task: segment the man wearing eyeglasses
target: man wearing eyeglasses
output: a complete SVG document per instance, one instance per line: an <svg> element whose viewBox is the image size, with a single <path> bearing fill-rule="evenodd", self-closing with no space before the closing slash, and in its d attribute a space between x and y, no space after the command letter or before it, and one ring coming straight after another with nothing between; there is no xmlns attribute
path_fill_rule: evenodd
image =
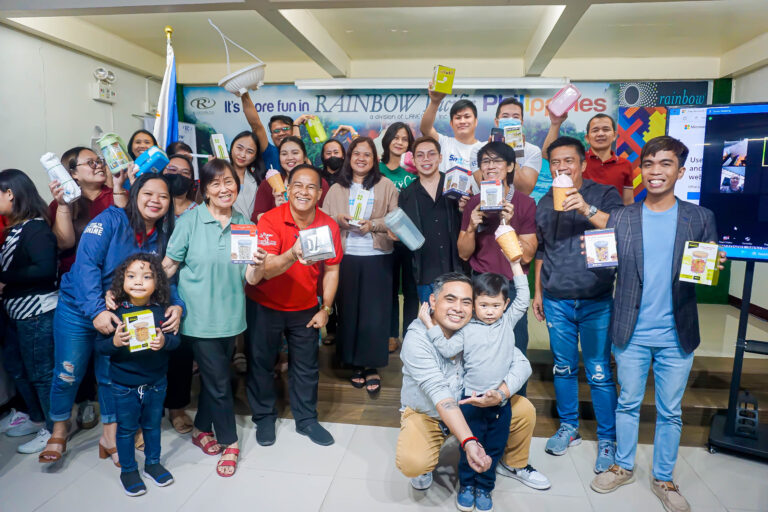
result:
<svg viewBox="0 0 768 512"><path fill-rule="evenodd" d="M267 170L271 169L280 170L279 153L278 147L285 138L290 135L300 136L299 126L307 116L301 116L295 124L291 117L284 115L276 115L271 117L268 125L269 133L274 144L269 144L269 139L258 112L249 94L245 93L241 97L242 104L244 113L247 121L258 140L264 163Z"/></svg>

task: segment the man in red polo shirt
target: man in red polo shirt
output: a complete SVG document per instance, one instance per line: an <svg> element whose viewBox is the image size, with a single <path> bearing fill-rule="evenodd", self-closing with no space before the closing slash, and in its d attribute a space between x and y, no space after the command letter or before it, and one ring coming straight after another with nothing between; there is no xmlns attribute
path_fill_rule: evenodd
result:
<svg viewBox="0 0 768 512"><path fill-rule="evenodd" d="M617 137L616 122L611 116L599 112L588 121L585 138L589 146L586 155L586 169L581 176L595 182L615 187L622 198L624 205L632 204L634 200L631 163L626 159L615 154L612 147ZM567 113L560 117L554 116L549 112L551 126L544 143L543 147L545 154L549 144L559 137L560 127L567 118Z"/></svg>
<svg viewBox="0 0 768 512"><path fill-rule="evenodd" d="M273 370L283 336L287 339L290 357L289 374L289 398L297 432L307 436L314 442L323 446L333 444L334 440L330 433L318 423L316 407L319 375L318 360L318 330L326 325L338 286L339 266L342 256L340 231L336 222L317 207L322 193L320 172L309 165L298 165L288 175L288 202L270 210L261 217L258 224L259 246L269 252L265 264L265 277L258 285L246 287L247 300L246 309L248 327L247 346L249 360L247 380L247 395L256 429L257 442L264 447L275 443L276 399ZM309 264L304 260L299 239L299 231L328 225L331 230L336 256L323 262ZM322 305L318 308L317 291L318 279L321 274L321 265L324 269L322 280Z"/></svg>

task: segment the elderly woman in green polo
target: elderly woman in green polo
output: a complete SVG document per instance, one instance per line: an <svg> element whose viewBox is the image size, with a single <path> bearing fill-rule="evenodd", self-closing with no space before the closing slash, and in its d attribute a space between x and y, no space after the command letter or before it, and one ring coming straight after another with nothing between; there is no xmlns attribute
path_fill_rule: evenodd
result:
<svg viewBox="0 0 768 512"><path fill-rule="evenodd" d="M253 262L245 265L231 263L231 226L238 224L252 224L252 222L233 208L240 186L238 177L228 160L214 159L205 164L200 172L200 187L205 203L179 219L169 242L163 266L169 277L178 272L178 289L181 296L186 298L187 314L181 326L182 343L190 343L199 368L201 384L198 408L192 433L194 443L209 455L222 454L216 472L223 477L232 476L236 470L239 453L233 399L229 376L229 366L235 345L235 337L246 329L244 283L255 284L262 280L266 253L262 248L253 253Z"/></svg>

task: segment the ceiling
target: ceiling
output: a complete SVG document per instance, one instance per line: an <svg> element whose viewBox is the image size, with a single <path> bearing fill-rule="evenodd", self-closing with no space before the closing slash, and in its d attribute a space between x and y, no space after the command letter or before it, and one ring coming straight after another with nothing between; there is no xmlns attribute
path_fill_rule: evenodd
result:
<svg viewBox="0 0 768 512"><path fill-rule="evenodd" d="M149 5L143 0L78 0L73 7L53 7L41 0L3 0L0 9L0 22L156 77L162 74L165 51L163 27L171 25L180 80L189 83L217 82L225 62L223 42L207 21L210 17L227 35L268 63L268 81L292 81L297 78L425 76L435 63L456 67L459 74L481 77L566 76L577 79L708 78L737 75L768 64L768 0L553 0L559 4L530 0L159 0ZM250 56L230 46L232 65L251 62Z"/></svg>

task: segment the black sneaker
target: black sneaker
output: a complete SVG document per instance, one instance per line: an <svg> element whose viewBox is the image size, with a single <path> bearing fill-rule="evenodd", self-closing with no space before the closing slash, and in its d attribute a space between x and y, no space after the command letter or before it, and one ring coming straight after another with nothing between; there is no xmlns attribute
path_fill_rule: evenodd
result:
<svg viewBox="0 0 768 512"><path fill-rule="evenodd" d="M274 444L276 440L275 427L275 420L269 417L267 418L263 418L255 422L256 428L256 439L258 444L262 446L270 446Z"/></svg>
<svg viewBox="0 0 768 512"><path fill-rule="evenodd" d="M120 479L125 491L126 495L134 497L142 495L146 493L146 487L139 474L138 469L130 472L121 472Z"/></svg>
<svg viewBox="0 0 768 512"><path fill-rule="evenodd" d="M162 487L167 486L174 483L174 479L170 472L159 463L155 464L145 465L143 475L153 481L157 486Z"/></svg>
<svg viewBox="0 0 768 512"><path fill-rule="evenodd" d="M322 446L328 446L334 444L334 439L328 431L317 422L314 422L301 427L297 426L296 431L300 434L308 436L312 442Z"/></svg>

